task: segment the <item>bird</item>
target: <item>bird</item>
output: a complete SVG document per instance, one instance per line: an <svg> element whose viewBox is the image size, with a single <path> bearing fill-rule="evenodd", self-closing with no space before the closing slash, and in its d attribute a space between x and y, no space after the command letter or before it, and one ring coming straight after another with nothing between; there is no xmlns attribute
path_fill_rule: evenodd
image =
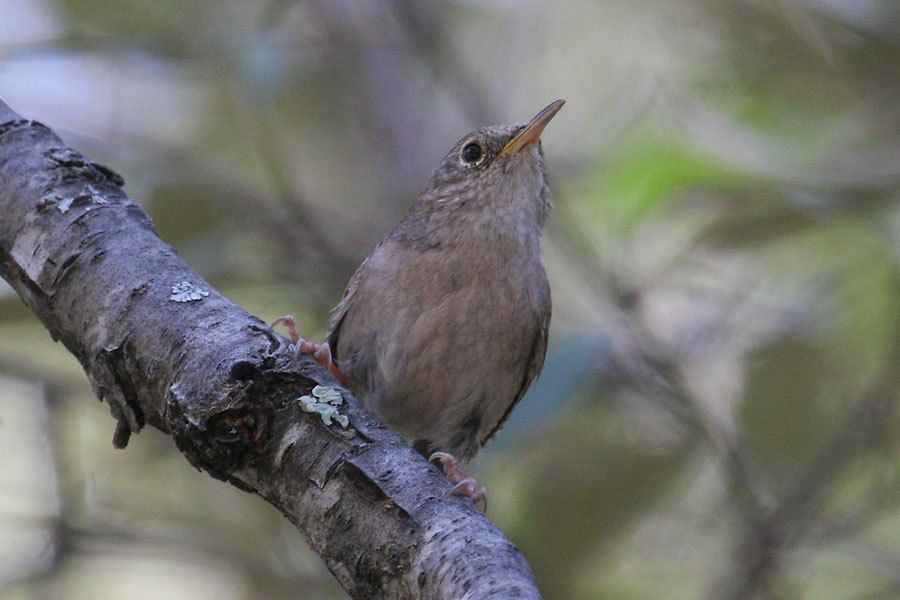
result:
<svg viewBox="0 0 900 600"><path fill-rule="evenodd" d="M405 217L358 267L334 312L324 343L310 343L299 336L293 317L280 317L271 325L285 324L298 354L309 354L429 461L437 461L455 492L487 505L487 490L465 474L462 468L497 434L544 365L551 312L551 292L542 257L541 234L552 207L540 134L566 102L556 99L526 123L483 127L460 138L434 171L429 183L412 205Z"/></svg>

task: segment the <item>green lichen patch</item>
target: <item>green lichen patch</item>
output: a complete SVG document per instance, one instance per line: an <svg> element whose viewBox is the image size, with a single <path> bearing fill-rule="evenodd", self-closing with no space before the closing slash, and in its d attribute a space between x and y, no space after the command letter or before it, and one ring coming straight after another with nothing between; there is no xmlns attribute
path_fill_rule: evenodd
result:
<svg viewBox="0 0 900 600"><path fill-rule="evenodd" d="M303 396L299 398L302 410L306 412L315 413L319 414L323 422L327 425L331 425L332 421L336 421L342 427L346 428L350 422L345 415L340 415L336 407L341 405L344 401L340 391L327 386L316 386L312 391L312 395Z"/></svg>

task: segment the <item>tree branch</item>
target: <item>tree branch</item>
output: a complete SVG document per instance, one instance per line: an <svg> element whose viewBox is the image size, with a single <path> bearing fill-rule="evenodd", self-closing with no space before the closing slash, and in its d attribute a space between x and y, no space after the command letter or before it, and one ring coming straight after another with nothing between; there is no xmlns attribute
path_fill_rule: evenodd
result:
<svg viewBox="0 0 900 600"><path fill-rule="evenodd" d="M319 383L338 386L311 360L292 361L290 345L203 280L158 238L146 214L121 191L122 177L65 146L45 125L22 118L0 101L0 272L52 334L79 359L100 399L107 401L118 423L113 442L120 448L147 423L169 434L192 465L268 500L301 530L352 597L502 598L539 598L531 572L520 551L467 500L448 495L449 483L347 392L339 411L349 417L349 427L326 426L316 414L300 412L297 399Z"/></svg>

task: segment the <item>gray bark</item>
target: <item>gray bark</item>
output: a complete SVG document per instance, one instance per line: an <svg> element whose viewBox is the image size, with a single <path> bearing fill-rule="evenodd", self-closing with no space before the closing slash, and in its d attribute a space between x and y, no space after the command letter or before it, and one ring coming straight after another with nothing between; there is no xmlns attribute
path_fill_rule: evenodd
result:
<svg viewBox="0 0 900 600"><path fill-rule="evenodd" d="M266 499L299 527L349 594L357 598L539 598L531 572L520 551L466 499L448 495L449 483L347 392L340 412L349 416L350 426L325 425L317 414L301 412L297 399L319 383L338 385L309 358L293 361L289 344L208 284L159 239L146 215L122 190L123 178L64 145L45 125L21 117L0 101L0 272L54 337L79 359L97 395L108 403L117 422L113 443L120 448L147 423L168 433L193 466Z"/></svg>

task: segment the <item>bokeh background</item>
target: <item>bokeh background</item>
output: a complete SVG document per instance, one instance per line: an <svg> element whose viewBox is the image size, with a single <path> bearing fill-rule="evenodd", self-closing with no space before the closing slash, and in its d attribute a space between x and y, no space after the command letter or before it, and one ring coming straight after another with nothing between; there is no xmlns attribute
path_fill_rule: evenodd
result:
<svg viewBox="0 0 900 600"><path fill-rule="evenodd" d="M265 321L292 312L312 339L324 336L329 312L357 264L398 221L443 155L464 133L486 124L524 121L555 97L569 102L543 136L556 209L545 236L545 257L555 297L550 349L543 375L473 471L491 490L490 514L526 554L548 599L639 598L895 598L900 596L900 202L900 5L894 0L698 0L496 1L0 0L0 97L24 115L46 122L70 144L125 175L128 193L150 211L160 234L217 287ZM164 435L146 429L123 451L112 450L113 419L92 395L78 364L47 333L5 284L0 283L0 592L2 598L342 598L343 593L297 531L264 502L193 470Z"/></svg>

